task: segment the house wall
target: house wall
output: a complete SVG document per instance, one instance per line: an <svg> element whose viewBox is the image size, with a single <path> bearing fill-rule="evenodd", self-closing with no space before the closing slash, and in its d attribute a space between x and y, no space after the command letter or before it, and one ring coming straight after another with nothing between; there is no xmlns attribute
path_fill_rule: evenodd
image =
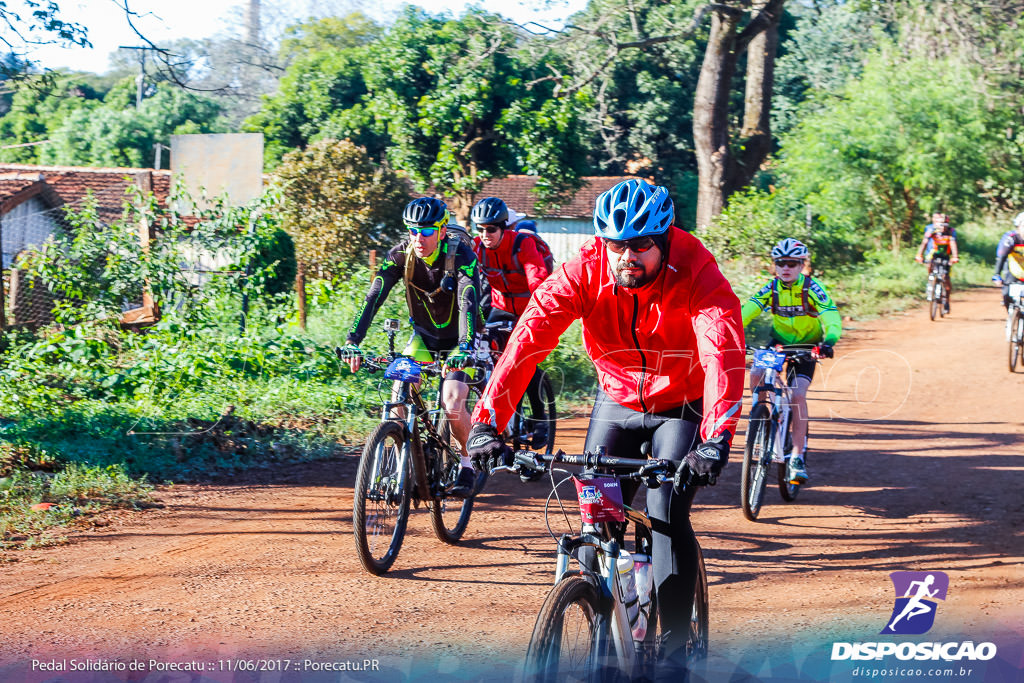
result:
<svg viewBox="0 0 1024 683"><path fill-rule="evenodd" d="M537 225L538 232L551 248L557 264L563 262L575 255L583 244L593 237L594 229L592 220L588 219L564 218L539 218L534 219Z"/></svg>
<svg viewBox="0 0 1024 683"><path fill-rule="evenodd" d="M63 217L62 209L49 209L41 199L34 197L21 203L0 218L0 231L2 231L2 265L4 269L10 268L15 257L22 251L30 247L39 247L53 231Z"/></svg>

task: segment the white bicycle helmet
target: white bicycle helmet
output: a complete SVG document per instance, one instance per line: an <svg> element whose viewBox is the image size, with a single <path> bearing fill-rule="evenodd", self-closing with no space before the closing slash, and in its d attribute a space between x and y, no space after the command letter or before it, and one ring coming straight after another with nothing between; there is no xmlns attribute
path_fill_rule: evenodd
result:
<svg viewBox="0 0 1024 683"><path fill-rule="evenodd" d="M1024 212L1022 212L1017 214L1013 220L1014 226L1019 229L1024 227Z"/></svg>
<svg viewBox="0 0 1024 683"><path fill-rule="evenodd" d="M771 257L773 260L783 258L806 259L809 255L808 248L801 242L792 238L785 238L776 244L771 251Z"/></svg>

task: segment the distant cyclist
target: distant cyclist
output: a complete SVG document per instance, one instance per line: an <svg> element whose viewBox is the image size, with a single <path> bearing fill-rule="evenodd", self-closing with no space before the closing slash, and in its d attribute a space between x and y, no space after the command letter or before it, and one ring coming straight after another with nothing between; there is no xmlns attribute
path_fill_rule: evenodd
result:
<svg viewBox="0 0 1024 683"><path fill-rule="evenodd" d="M362 363L358 345L365 337L373 318L394 286L404 279L407 304L414 331L403 353L420 362L429 362L443 358L448 368L461 368L467 363L478 315L477 259L468 244L445 230L451 216L444 202L436 198L424 197L412 201L404 208L403 217L409 236L390 250L372 282L362 308L347 337L346 353L351 370L356 372ZM475 476L471 462L465 451L471 419L466 408L469 377L459 369L444 377L441 399L456 438L463 447L462 468L450 495L469 497L475 489Z"/></svg>
<svg viewBox="0 0 1024 683"><path fill-rule="evenodd" d="M998 244L995 271L992 280L1002 284L1003 304L1008 308L1012 302L1009 293L1009 286L1015 283L1024 282L1024 212L1020 212L1013 220L1015 229L1004 233Z"/></svg>
<svg viewBox="0 0 1024 683"><path fill-rule="evenodd" d="M697 546L689 515L696 489L718 475L727 460L743 393L743 338L739 302L709 251L697 239L673 225L674 211L667 189L636 179L620 183L598 197L594 213L595 236L535 291L474 412L468 452L485 461L500 462L507 451L499 436L538 364L555 348L559 337L574 320L582 320L584 346L595 365L600 386L591 415L585 448L593 453L603 445L611 455L640 458L642 444L651 442L653 458L672 460L678 467L674 484L647 491L648 512L653 524L653 569L668 668L685 667L685 646L697 576Z"/></svg>
<svg viewBox="0 0 1024 683"><path fill-rule="evenodd" d="M932 218L932 223L926 226L924 235L915 258L918 263L927 263L931 274L936 259L946 260L950 265L958 262L958 248L956 234L956 230L950 226L948 214L940 213L933 213ZM947 294L946 310L948 313L949 308L948 297L951 291L951 268L947 267L943 285ZM933 294L930 288L928 294L929 300Z"/></svg>
<svg viewBox="0 0 1024 683"><path fill-rule="evenodd" d="M535 232L527 230L519 232L523 220L513 227L511 221L515 216L501 198L487 197L476 203L471 212L471 219L477 226L478 236L475 240L475 249L481 271L487 281L481 306L487 311L487 322L517 322L525 309L532 293L551 274L551 270L540 248L541 243ZM533 437L533 444L543 443L547 438L547 426L544 403L541 399L539 386L541 374L538 370L534 375L526 392L536 424ZM499 340L503 350L507 339L506 335Z"/></svg>
<svg viewBox="0 0 1024 683"><path fill-rule="evenodd" d="M834 346L841 337L842 321L834 303L821 283L802 272L807 264L809 252L804 243L788 237L775 245L771 252L777 276L765 285L742 306L744 327L763 312L770 311L772 315L772 331L769 344L794 345L818 345L820 356L832 358ZM792 450L788 455L788 478L793 483L805 483L808 478L803 448L806 440L808 417L806 397L815 372L815 360L809 359L789 364L787 378L793 397ZM764 370L752 368L750 374L751 391L762 383Z"/></svg>

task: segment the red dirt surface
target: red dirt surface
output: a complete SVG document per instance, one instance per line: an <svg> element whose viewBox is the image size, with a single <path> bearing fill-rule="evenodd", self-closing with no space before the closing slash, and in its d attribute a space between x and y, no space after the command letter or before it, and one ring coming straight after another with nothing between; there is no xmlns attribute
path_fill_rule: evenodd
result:
<svg viewBox="0 0 1024 683"><path fill-rule="evenodd" d="M544 481L523 486L515 477L495 477L481 496L463 543L447 547L433 538L426 510L414 511L400 556L386 577L371 577L357 563L351 532L352 487L356 457L251 475L229 485L178 486L158 492L164 509L109 515L109 526L72 535L69 545L0 555L0 680L199 680L190 673L159 673L159 663L206 663L205 680L295 680L502 679L520 659L553 575L554 544L543 527ZM947 680L1021 680L1021 644L1024 634L1022 402L1024 374L1009 374L998 291L987 289L954 294L952 316L931 323L923 310L882 320L851 323L834 359L821 365L811 390L811 482L794 503L784 503L772 487L757 523L745 520L739 508L741 432L724 478L697 497L692 521L705 550L710 582L712 656L709 680L858 680L850 670L862 662L827 662L832 640L875 641L893 606L892 570L947 571L951 589L926 640L994 640L1011 666ZM569 451L580 450L587 420L579 417L559 423L559 445ZM40 662L68 666L73 658L79 667L126 666L125 672L54 674L40 669ZM376 658L377 672L318 672L323 663L359 662ZM239 673L225 670L261 658L288 672Z"/></svg>

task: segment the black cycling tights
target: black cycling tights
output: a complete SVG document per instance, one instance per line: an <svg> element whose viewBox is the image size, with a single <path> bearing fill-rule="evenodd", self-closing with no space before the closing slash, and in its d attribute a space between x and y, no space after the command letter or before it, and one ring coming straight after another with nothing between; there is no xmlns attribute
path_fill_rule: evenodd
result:
<svg viewBox="0 0 1024 683"><path fill-rule="evenodd" d="M647 491L647 506L653 529L652 569L663 633L668 632L665 651L667 659L681 665L685 659L685 644L688 631L698 569L696 538L690 522L689 513L696 489L692 488L681 495L674 494L671 483ZM600 446L605 446L609 455L641 458L641 444L652 441L652 457L670 460L678 464L697 443L703 405L698 401L673 410L655 414L639 412L622 406L599 390L592 413L585 448L592 453ZM637 486L623 481L623 494L627 505L636 493Z"/></svg>

